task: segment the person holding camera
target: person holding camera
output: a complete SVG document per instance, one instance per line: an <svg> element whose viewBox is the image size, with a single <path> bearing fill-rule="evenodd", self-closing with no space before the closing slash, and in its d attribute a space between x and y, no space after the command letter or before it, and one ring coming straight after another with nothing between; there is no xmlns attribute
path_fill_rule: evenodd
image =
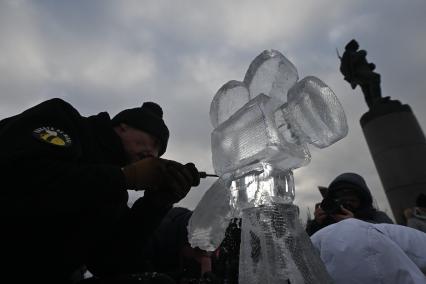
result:
<svg viewBox="0 0 426 284"><path fill-rule="evenodd" d="M350 218L354 218L373 223L393 223L387 214L374 208L372 196L370 191L363 177L355 173L343 173L335 178L328 187L327 193L322 202L317 204L314 213L314 219L307 222L306 231L310 237L319 230L327 226Z"/></svg>

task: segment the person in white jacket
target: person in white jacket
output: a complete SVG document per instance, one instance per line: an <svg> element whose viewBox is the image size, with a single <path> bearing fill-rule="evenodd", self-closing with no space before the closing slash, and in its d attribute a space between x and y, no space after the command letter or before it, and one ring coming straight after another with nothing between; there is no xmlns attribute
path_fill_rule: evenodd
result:
<svg viewBox="0 0 426 284"><path fill-rule="evenodd" d="M345 220L328 226L320 230L310 237L314 246L318 251L329 273L334 280L336 284L343 283L347 284L356 283L379 283L394 284L409 283L422 284L426 283L426 234L417 230L403 226L392 224L372 224L353 218Z"/></svg>

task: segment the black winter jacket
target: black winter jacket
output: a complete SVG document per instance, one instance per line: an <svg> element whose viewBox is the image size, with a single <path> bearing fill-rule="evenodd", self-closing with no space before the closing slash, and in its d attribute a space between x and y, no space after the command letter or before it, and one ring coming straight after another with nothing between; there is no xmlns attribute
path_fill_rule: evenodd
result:
<svg viewBox="0 0 426 284"><path fill-rule="evenodd" d="M125 164L125 154L120 139L113 130L109 115L105 112L89 117L83 117L71 105L60 99L51 99L27 110L20 114L0 121L0 176L2 181L0 191L0 217L2 229L0 236L1 275L9 276L19 283L28 279L45 283L46 279L53 279L57 283L66 283L74 270L84 265L92 267L93 271L101 273L114 273L113 269L125 269L128 255L122 251L128 251L132 241L137 240L132 246L141 245L157 226L170 207L153 208L150 201L140 198L130 210L127 206L128 197L124 176L120 168Z"/></svg>

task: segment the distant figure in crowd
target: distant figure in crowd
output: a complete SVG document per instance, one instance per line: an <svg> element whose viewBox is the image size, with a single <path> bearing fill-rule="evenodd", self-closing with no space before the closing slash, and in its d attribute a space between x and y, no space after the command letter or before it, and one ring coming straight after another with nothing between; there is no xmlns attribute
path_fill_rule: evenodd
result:
<svg viewBox="0 0 426 284"><path fill-rule="evenodd" d="M406 225L409 227L422 231L426 233L426 194L419 194L417 198L416 199L416 206L413 208L408 208L404 211L404 215L407 221Z"/></svg>
<svg viewBox="0 0 426 284"><path fill-rule="evenodd" d="M314 219L307 222L306 231L310 237L319 230L331 224L350 218L354 218L373 223L393 223L391 219L383 212L378 210L373 207L373 201L371 193L364 179L359 175L355 173L343 173L333 180L328 187L326 195L322 202L316 206L314 213Z"/></svg>
<svg viewBox="0 0 426 284"><path fill-rule="evenodd" d="M311 236L311 241L318 252L335 284L374 284L378 283L395 284L426 284L426 234L411 228L394 224L374 224L362 221L354 218L350 218L335 224L330 225Z"/></svg>
<svg viewBox="0 0 426 284"><path fill-rule="evenodd" d="M140 107L124 110L111 119L106 111L86 118L68 103L60 99L50 99L19 114L0 121L0 174L2 182L0 193L0 220L1 224L0 245L0 283L76 283L82 267L87 266L95 276L104 277L134 273L148 268L145 252L158 226L176 203L186 196L190 188L199 184L199 173L193 163L184 164L160 158L166 151L170 131L164 122L162 108L157 104L148 101ZM131 209L127 207L128 196L127 189L145 190L144 196L136 201Z"/></svg>

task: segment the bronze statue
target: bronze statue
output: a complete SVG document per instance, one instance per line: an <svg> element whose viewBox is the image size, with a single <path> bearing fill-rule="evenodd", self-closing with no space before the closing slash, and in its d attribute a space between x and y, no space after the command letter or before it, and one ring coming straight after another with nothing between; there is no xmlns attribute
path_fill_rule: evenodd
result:
<svg viewBox="0 0 426 284"><path fill-rule="evenodd" d="M345 80L351 84L352 89L355 89L358 84L360 86L365 98L367 104L370 110L377 102L381 100L380 78L380 74L372 71L375 69L375 64L367 62L366 58L367 52L364 50L358 50L359 46L355 40L351 40L345 47L345 50L342 57L339 57L341 61L340 70L343 75Z"/></svg>

